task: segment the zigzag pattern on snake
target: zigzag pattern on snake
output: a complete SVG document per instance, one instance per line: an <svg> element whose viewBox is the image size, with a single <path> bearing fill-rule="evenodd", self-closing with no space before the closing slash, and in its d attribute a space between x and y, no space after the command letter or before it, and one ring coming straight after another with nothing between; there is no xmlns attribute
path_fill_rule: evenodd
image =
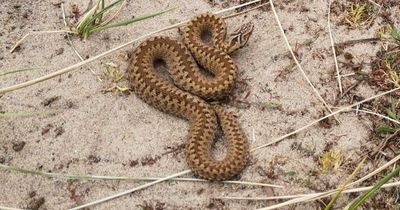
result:
<svg viewBox="0 0 400 210"><path fill-rule="evenodd" d="M131 88L142 100L164 112L187 119L191 124L187 138L185 150L188 164L194 173L208 180L225 180L239 173L247 163L249 152L247 139L236 118L222 107L215 105L210 105L206 100L217 100L230 93L234 85L237 75L237 67L228 54L244 46L247 42L253 30L253 25L249 23L244 25L231 35L231 39L226 42L226 27L223 19L215 15L208 13L197 16L191 20L189 24L180 30L184 44L165 36L159 36L148 39L139 45L133 53L127 72ZM220 123L228 147L225 157L220 161L212 157L211 149L218 123ZM155 68L154 63L159 60L163 60L174 83L169 81L159 74ZM199 69L197 63L212 74L211 78L203 74ZM203 41L202 36L206 33L211 34L211 44Z"/></svg>

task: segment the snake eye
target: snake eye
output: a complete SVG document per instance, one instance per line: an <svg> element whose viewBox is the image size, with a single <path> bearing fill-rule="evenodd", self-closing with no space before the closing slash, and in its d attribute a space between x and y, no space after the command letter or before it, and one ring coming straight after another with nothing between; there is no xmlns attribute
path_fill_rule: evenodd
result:
<svg viewBox="0 0 400 210"><path fill-rule="evenodd" d="M241 47L245 46L249 39L253 31L254 27L254 25L250 22L245 24L244 24L231 34L232 40L233 41L234 41Z"/></svg>

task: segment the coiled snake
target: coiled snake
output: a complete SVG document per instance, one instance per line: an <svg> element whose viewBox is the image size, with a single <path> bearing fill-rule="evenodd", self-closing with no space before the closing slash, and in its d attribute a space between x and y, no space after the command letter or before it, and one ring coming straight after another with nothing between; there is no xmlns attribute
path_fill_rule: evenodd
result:
<svg viewBox="0 0 400 210"><path fill-rule="evenodd" d="M206 13L193 18L190 23L180 30L184 44L164 36L153 37L140 44L133 53L127 72L131 88L142 100L164 112L189 120L190 126L185 149L188 164L192 171L202 177L209 180L224 180L230 178L238 173L243 169L247 162L249 151L246 137L239 124L233 115L220 106L207 103L206 101L219 99L230 93L234 85L237 75L237 68L233 61L228 54L244 46L247 42L253 30L253 25L249 23L242 26L232 34L231 39L226 42L226 25L222 18L212 14ZM224 159L218 160L212 157L211 149L218 123L220 124L227 143L227 151ZM169 81L157 72L154 63L159 60L163 61L173 82ZM204 42L202 36L206 33L211 34L212 44ZM211 73L211 77L203 74L197 65L196 61L204 68Z"/></svg>

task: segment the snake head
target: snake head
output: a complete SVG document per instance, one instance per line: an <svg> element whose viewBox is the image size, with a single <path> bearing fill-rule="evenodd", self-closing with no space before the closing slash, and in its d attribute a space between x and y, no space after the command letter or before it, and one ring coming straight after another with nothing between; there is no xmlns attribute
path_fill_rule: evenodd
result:
<svg viewBox="0 0 400 210"><path fill-rule="evenodd" d="M230 33L231 40L232 41L230 41L232 45L237 47L238 48L245 46L249 39L253 31L254 27L253 23L249 22L245 24L244 24L241 26L231 34Z"/></svg>

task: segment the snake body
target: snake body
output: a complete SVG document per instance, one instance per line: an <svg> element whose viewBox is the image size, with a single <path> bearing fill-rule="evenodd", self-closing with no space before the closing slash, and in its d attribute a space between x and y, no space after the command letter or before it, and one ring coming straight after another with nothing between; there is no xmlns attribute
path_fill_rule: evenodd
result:
<svg viewBox="0 0 400 210"><path fill-rule="evenodd" d="M236 118L221 106L208 104L206 100L217 100L230 93L235 83L237 67L228 54L245 45L253 29L252 24L246 24L233 34L232 39L228 41L225 40L226 32L226 27L223 19L215 15L207 13L195 17L180 31L183 37L183 43L164 36L153 37L140 44L133 53L127 72L131 89L145 102L164 112L187 119L190 123L190 127L185 150L188 164L194 173L208 180L225 180L239 173L246 165L249 153L247 139ZM218 123L221 127L227 143L227 151L225 157L221 160L213 159L211 151ZM158 73L154 65L157 60L163 60L173 83ZM203 33L211 33L212 44L207 44L202 38ZM211 78L203 74L199 69L197 63L212 74Z"/></svg>

